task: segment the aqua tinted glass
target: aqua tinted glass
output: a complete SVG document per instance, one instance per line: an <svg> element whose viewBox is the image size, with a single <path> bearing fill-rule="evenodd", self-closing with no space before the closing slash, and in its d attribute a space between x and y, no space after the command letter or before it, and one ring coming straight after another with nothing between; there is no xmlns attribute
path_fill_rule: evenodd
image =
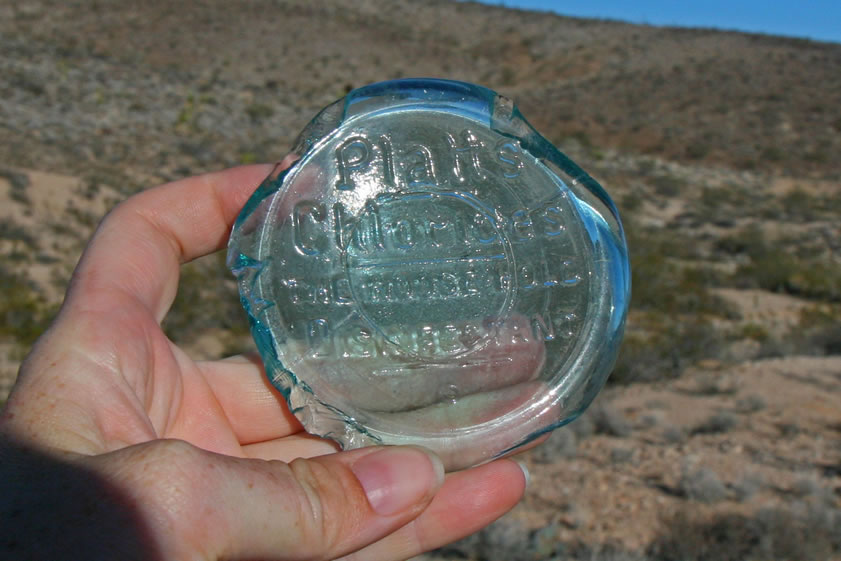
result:
<svg viewBox="0 0 841 561"><path fill-rule="evenodd" d="M617 210L601 186L531 127L510 100L480 86L443 80L411 79L374 84L353 91L318 114L301 134L294 149L295 163L287 169L276 168L249 200L235 224L229 247L229 265L238 279L241 298L269 376L309 432L336 440L346 449L373 444L418 444L437 451L449 470L476 465L515 450L579 415L605 383L618 351L628 305L630 276L625 241Z"/></svg>

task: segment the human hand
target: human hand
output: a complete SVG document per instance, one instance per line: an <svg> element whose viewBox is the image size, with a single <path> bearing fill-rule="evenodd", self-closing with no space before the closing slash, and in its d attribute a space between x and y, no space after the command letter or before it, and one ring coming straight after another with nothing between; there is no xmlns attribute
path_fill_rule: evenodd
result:
<svg viewBox="0 0 841 561"><path fill-rule="evenodd" d="M264 375L258 362L241 356L216 362L195 362L165 337L160 325L176 294L179 265L223 247L236 214L271 167L249 166L179 181L146 191L117 206L101 224L80 261L58 317L27 358L0 420L0 480L4 489L0 496L0 553L44 559L337 559L404 559L468 535L502 515L522 497L526 477L515 462L505 459L444 477L438 460L431 453L412 447L376 447L337 453L331 443L306 434Z"/></svg>

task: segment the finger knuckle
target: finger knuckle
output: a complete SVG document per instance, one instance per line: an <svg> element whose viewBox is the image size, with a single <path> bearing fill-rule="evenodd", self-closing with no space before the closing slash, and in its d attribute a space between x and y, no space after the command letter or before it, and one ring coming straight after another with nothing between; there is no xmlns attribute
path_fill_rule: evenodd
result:
<svg viewBox="0 0 841 561"><path fill-rule="evenodd" d="M178 536L184 546L200 545L204 541L204 536L195 535L196 526L186 523L198 517L206 517L211 513L206 496L196 485L196 479L206 461L203 457L203 451L183 441L177 440L162 440L145 447L132 459L131 482L139 503L146 511L146 518L159 530L158 535Z"/></svg>
<svg viewBox="0 0 841 561"><path fill-rule="evenodd" d="M113 224L119 224L132 214L134 213L133 207L137 204L135 200L136 196L134 197L130 197L118 203L105 214L100 223L100 227L101 227Z"/></svg>
<svg viewBox="0 0 841 561"><path fill-rule="evenodd" d="M360 524L360 509L356 508L359 492L359 484L348 468L339 464L326 464L311 460L299 459L290 463L289 467L294 477L298 491L299 510L303 536L310 543L318 543L325 554L339 550L343 541L357 530Z"/></svg>

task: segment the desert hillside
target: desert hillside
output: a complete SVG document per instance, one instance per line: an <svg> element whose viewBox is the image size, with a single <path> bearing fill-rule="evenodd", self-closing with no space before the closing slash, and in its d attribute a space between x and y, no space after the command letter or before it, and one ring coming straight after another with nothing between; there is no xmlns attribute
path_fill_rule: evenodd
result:
<svg viewBox="0 0 841 561"><path fill-rule="evenodd" d="M4 400L27 349L51 320L83 245L105 211L130 194L166 181L244 163L280 160L314 112L352 88L393 77L434 76L481 83L513 98L533 124L607 188L620 208L631 247L634 291L625 344L609 386L586 415L524 457L533 475L527 498L513 512L479 534L424 557L430 561L646 560L841 559L841 45L731 32L653 27L565 17L445 0L282 1L211 0L200 3L163 2L0 0L0 382L0 399ZM165 325L170 336L197 356L214 357L252 349L246 321L221 254L185 266L176 303Z"/></svg>

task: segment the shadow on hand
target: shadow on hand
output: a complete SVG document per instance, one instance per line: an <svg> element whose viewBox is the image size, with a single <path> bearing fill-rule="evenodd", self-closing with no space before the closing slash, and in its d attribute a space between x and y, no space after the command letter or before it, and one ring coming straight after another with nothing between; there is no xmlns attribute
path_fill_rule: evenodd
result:
<svg viewBox="0 0 841 561"><path fill-rule="evenodd" d="M87 560L115 560L160 561L164 559L133 498L93 471L35 449L3 435L0 439L0 522L0 559Z"/></svg>

